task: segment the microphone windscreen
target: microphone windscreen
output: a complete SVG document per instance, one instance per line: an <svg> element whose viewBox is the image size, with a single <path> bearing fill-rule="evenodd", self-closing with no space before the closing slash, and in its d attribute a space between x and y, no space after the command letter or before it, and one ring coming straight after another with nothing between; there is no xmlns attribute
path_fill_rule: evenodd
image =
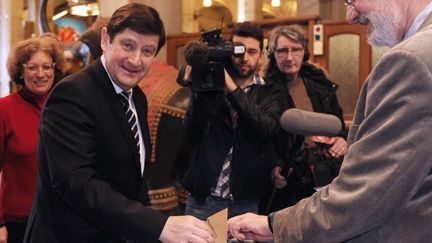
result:
<svg viewBox="0 0 432 243"><path fill-rule="evenodd" d="M207 45L203 42L199 41L191 41L186 44L186 45L184 49L184 55L186 63L192 66L194 65L203 64L207 63L208 53L208 49Z"/></svg>
<svg viewBox="0 0 432 243"><path fill-rule="evenodd" d="M342 124L338 117L328 114L306 111L294 108L285 111L282 115L280 119L280 124L282 128L286 131L290 133L295 134L306 136L335 136L339 134L342 128Z"/></svg>

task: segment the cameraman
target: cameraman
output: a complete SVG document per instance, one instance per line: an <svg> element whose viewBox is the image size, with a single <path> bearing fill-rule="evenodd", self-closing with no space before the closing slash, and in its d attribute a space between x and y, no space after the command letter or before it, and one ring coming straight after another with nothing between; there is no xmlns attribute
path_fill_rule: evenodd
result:
<svg viewBox="0 0 432 243"><path fill-rule="evenodd" d="M193 92L193 97L184 122L188 142L196 146L194 156L182 182L184 186L190 193L186 208L186 213L204 220L209 216L228 207L229 218L246 212L258 212L258 198L272 188L270 174L274 166L268 157L272 148L270 141L278 128L278 123L282 110L285 95L282 86L266 83L256 72L259 61L263 53L263 30L255 24L245 22L235 26L231 34L230 41L243 43L246 49L244 56L232 56L227 68L230 72L225 71L225 91ZM186 72L185 79L189 78L190 66Z"/></svg>

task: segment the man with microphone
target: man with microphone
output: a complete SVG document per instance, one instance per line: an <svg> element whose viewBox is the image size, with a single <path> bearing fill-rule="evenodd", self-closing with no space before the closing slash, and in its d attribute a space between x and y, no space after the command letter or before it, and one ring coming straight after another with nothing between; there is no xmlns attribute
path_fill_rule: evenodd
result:
<svg viewBox="0 0 432 243"><path fill-rule="evenodd" d="M429 143L432 136L432 118L430 96L432 92L432 50L429 45L432 38L432 0L391 1L379 0L345 0L348 22L369 25L369 43L378 46L387 46L392 47L379 61L367 79L360 93L353 121L348 137L348 150L338 177L329 185L293 206L266 216L247 214L230 219L228 223L230 234L238 239L269 240L273 239L277 242L429 242L432 238L431 224L432 218L432 154Z"/></svg>

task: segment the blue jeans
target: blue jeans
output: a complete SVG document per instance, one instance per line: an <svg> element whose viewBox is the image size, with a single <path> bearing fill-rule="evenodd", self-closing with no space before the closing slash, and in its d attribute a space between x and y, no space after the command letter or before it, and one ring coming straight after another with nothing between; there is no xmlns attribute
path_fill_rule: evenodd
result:
<svg viewBox="0 0 432 243"><path fill-rule="evenodd" d="M194 216L202 220L207 220L208 217L228 207L228 218L229 218L249 212L256 213L258 212L258 200L243 200L235 201L218 197L212 196L207 197L204 203L201 203L191 196L189 196L188 200L186 205L185 214Z"/></svg>

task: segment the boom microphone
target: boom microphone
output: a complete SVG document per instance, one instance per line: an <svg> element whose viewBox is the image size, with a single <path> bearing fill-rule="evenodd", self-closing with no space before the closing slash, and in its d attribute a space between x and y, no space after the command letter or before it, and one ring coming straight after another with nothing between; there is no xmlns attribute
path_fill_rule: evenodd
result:
<svg viewBox="0 0 432 243"><path fill-rule="evenodd" d="M338 135L342 128L342 124L338 117L332 115L321 113L306 111L294 108L285 111L282 115L280 119L280 124L282 128L286 131L290 133L295 134L306 136L334 136Z"/></svg>

